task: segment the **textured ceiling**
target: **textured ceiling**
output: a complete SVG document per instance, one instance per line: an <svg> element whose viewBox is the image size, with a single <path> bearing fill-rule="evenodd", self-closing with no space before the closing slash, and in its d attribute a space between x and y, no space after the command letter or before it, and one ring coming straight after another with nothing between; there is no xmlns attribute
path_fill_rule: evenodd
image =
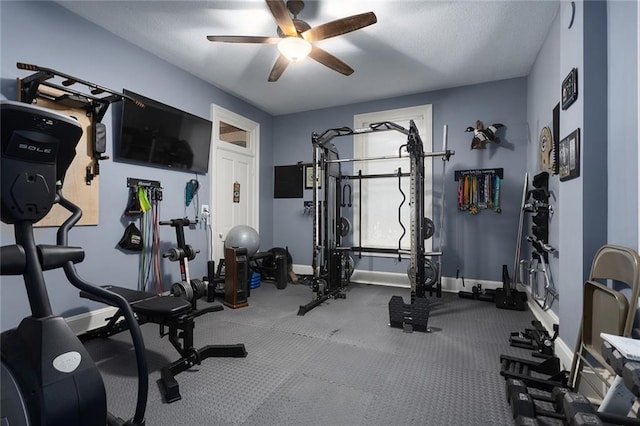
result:
<svg viewBox="0 0 640 426"><path fill-rule="evenodd" d="M206 35L248 35L276 37L276 24L265 2L260 0L234 0L230 1L58 1L62 6L198 77L274 115L291 113L528 75L531 67L559 8L559 1L485 1L331 0L309 1L298 17L313 26L351 15L372 11L377 15L377 24L341 36L317 42L317 46L341 59L356 71L350 76L344 76L310 59L290 64L277 82L268 82L267 77L278 55L276 45L211 43L206 39Z"/></svg>

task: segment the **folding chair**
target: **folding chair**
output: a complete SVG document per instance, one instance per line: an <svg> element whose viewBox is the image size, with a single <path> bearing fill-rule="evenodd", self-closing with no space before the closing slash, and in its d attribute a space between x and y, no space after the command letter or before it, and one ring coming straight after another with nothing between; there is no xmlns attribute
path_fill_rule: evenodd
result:
<svg viewBox="0 0 640 426"><path fill-rule="evenodd" d="M570 386L577 391L584 376L585 382L603 399L609 383L607 372L612 376L616 374L601 354L603 341L600 332L624 336L630 336L638 303L640 287L640 258L637 252L628 248L610 245L605 245L596 254L593 261L589 279L584 286L582 320L569 380ZM631 291L629 299L619 291L607 286L606 280L611 280L617 288L627 286ZM603 383L597 383L583 372L585 366L595 373L591 376L599 379ZM604 283L595 281L601 279Z"/></svg>

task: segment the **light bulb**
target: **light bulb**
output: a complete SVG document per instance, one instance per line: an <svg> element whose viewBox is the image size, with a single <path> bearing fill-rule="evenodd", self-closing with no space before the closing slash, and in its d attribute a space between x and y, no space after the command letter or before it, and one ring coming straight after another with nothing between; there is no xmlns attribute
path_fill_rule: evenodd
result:
<svg viewBox="0 0 640 426"><path fill-rule="evenodd" d="M307 41L302 38L298 37L286 37L281 40L278 44L278 49L285 57L291 61L298 61L306 57L310 52L312 48L311 44Z"/></svg>

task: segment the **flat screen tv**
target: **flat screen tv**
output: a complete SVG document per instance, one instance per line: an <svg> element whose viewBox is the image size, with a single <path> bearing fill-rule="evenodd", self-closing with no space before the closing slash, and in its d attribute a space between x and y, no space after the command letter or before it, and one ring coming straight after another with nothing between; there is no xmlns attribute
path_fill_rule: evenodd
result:
<svg viewBox="0 0 640 426"><path fill-rule="evenodd" d="M212 122L143 96L125 89L124 93L144 103L145 107L141 108L130 102L126 101L122 103L121 129L119 141L116 145L114 154L115 160L144 165L162 167L203 174L208 172L209 159L212 128Z"/></svg>

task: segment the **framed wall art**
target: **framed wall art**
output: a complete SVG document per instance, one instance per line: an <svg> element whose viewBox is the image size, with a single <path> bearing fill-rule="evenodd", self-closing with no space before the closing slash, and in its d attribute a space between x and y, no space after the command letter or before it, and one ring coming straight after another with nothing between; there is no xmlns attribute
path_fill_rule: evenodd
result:
<svg viewBox="0 0 640 426"><path fill-rule="evenodd" d="M560 141L559 146L558 160L560 181L566 181L580 176L580 130L579 128Z"/></svg>
<svg viewBox="0 0 640 426"><path fill-rule="evenodd" d="M576 100L578 96L578 72L577 68L573 68L569 73L562 83L562 109L567 110Z"/></svg>
<svg viewBox="0 0 640 426"><path fill-rule="evenodd" d="M305 189L313 189L313 165L305 165ZM322 180L322 170L318 167L316 170L316 180L318 184L318 188L321 188Z"/></svg>

